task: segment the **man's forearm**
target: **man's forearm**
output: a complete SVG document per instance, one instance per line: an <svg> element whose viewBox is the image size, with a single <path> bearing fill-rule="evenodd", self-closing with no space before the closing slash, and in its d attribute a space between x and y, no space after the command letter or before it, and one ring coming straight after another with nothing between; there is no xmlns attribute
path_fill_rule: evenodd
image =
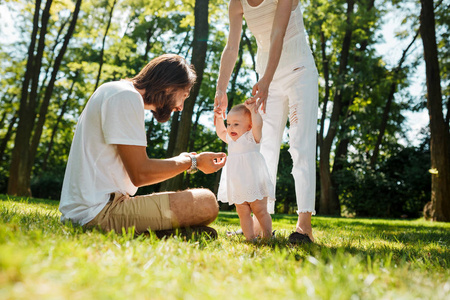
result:
<svg viewBox="0 0 450 300"><path fill-rule="evenodd" d="M191 164L191 160L189 156L179 156L168 159L149 159L146 152L146 147L129 145L117 145L118 153L133 184L138 187L158 183L173 177L190 168Z"/></svg>
<svg viewBox="0 0 450 300"><path fill-rule="evenodd" d="M168 159L149 159L149 163L145 167L139 174L140 179L138 179L138 187L143 186L155 184L167 180L176 176L177 175L182 173L190 168L192 163L190 156L178 156Z"/></svg>

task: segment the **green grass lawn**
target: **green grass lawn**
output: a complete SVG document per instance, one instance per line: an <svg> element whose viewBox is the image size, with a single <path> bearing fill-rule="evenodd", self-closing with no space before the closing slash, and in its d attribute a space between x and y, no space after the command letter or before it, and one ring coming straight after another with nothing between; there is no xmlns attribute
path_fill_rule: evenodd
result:
<svg viewBox="0 0 450 300"><path fill-rule="evenodd" d="M59 221L58 202L45 200L16 198L0 195L0 299L237 299L450 299L450 224L426 222L422 220L396 220L313 217L313 223L316 245L294 246L287 243L287 237L297 221L295 215L273 215L276 239L266 244L248 244L241 236L226 238L225 231L238 229L238 216L234 213L222 212L212 226L218 230L219 239L211 241L201 238L189 241L173 238L159 241L154 235L136 238L83 230L62 225Z"/></svg>

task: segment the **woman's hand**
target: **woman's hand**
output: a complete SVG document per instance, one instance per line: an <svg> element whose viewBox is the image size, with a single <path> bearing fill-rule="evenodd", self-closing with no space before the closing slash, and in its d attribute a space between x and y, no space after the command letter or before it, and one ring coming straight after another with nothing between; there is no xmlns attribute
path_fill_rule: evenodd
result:
<svg viewBox="0 0 450 300"><path fill-rule="evenodd" d="M214 104L214 110L215 112L217 108L218 109L222 112L223 119L226 119L226 112L228 104L228 100L226 92L225 92L221 90L216 90Z"/></svg>
<svg viewBox="0 0 450 300"><path fill-rule="evenodd" d="M256 110L258 110L260 106L264 114L265 112L266 114L266 106L269 88L270 82L269 80L265 79L265 77L263 77L253 86L252 93L253 97L256 101Z"/></svg>

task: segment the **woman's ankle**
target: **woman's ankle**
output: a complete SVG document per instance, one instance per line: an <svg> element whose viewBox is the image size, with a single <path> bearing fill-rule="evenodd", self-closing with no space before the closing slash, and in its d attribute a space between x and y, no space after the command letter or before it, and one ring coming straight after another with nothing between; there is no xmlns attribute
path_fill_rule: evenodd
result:
<svg viewBox="0 0 450 300"><path fill-rule="evenodd" d="M313 241L314 241L311 222L311 214L309 213L300 213L298 219L298 221L296 225L296 232L308 235L309 238Z"/></svg>

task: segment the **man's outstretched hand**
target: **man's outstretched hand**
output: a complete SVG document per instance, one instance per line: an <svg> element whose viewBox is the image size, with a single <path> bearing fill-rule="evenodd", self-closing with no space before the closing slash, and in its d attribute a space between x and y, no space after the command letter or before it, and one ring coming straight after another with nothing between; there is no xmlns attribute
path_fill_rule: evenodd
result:
<svg viewBox="0 0 450 300"><path fill-rule="evenodd" d="M225 165L226 161L226 154L221 152L220 153L210 152L203 152L196 155L197 157L197 165L198 169L202 171L203 173L208 174L213 173L219 170Z"/></svg>

